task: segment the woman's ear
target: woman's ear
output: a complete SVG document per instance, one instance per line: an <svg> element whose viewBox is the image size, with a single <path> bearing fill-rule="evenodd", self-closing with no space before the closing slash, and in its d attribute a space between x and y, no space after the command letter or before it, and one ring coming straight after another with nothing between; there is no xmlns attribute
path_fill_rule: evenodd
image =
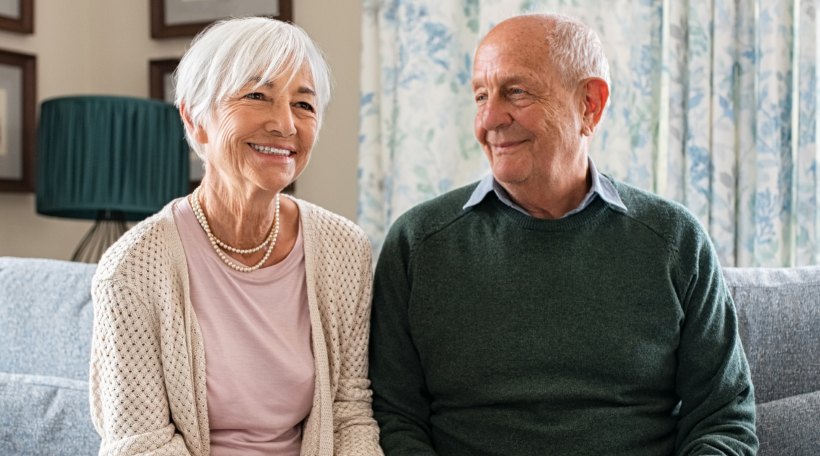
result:
<svg viewBox="0 0 820 456"><path fill-rule="evenodd" d="M200 144L208 144L208 138L207 133L203 127L193 123L188 113L186 105L182 102L179 109L185 127L190 137Z"/></svg>

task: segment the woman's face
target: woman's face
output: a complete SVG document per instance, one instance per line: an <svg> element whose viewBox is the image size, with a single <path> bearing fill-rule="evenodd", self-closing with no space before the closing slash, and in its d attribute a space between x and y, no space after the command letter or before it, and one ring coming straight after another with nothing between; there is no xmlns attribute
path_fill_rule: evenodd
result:
<svg viewBox="0 0 820 456"><path fill-rule="evenodd" d="M247 82L240 91L230 96L218 105L210 122L195 132L205 141L198 141L204 144L207 161L207 170L211 179L216 178L231 186L253 190L249 187L278 192L294 180L306 168L319 126L317 100L310 71L303 67L290 81L285 77L272 81L265 81L258 88L258 79Z"/></svg>

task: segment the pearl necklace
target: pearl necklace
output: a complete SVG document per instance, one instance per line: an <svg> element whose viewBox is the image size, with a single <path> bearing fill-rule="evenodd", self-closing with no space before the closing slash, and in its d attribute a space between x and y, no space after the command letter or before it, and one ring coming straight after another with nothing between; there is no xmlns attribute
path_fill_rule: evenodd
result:
<svg viewBox="0 0 820 456"><path fill-rule="evenodd" d="M212 233L199 201L199 193L200 187L197 187L192 194L192 208L198 221L210 240L213 248L220 258L230 267L241 272L250 272L260 268L266 262L273 250L278 234L280 217L279 216L279 194L276 195L275 204L274 223L269 235L265 241L257 247L250 249L237 249L228 245L220 240ZM265 256L260 262L253 266L247 267L236 264L223 252L223 249L240 254L246 254L253 253L260 250L267 245L268 247Z"/></svg>

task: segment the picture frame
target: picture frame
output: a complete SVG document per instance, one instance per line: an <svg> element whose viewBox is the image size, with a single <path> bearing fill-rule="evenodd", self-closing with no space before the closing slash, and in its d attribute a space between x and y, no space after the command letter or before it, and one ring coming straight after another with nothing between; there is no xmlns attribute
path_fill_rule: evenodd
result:
<svg viewBox="0 0 820 456"><path fill-rule="evenodd" d="M162 100L170 103L174 103L173 82L173 74L180 61L179 57L178 58L149 60L149 86L150 98L155 99Z"/></svg>
<svg viewBox="0 0 820 456"><path fill-rule="evenodd" d="M0 50L0 191L9 192L33 192L35 188L36 127L36 56Z"/></svg>
<svg viewBox="0 0 820 456"><path fill-rule="evenodd" d="M149 90L150 98L164 101L170 103L174 103L173 73L176 69L180 61L179 58L149 60ZM189 191L193 191L199 185L204 174L203 165L201 160L194 151L190 151L190 170ZM295 190L295 181L286 187L283 192L291 195Z"/></svg>
<svg viewBox="0 0 820 456"><path fill-rule="evenodd" d="M158 39L194 36L213 22L231 17L250 16L258 16L271 17L288 22L292 21L292 0L151 0L151 38Z"/></svg>
<svg viewBox="0 0 820 456"><path fill-rule="evenodd" d="M34 33L34 0L0 0L0 29L19 33L30 34Z"/></svg>

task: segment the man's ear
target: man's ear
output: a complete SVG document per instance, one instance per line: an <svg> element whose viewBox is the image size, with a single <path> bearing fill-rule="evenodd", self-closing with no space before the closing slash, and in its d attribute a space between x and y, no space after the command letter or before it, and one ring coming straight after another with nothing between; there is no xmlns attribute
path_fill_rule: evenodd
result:
<svg viewBox="0 0 820 456"><path fill-rule="evenodd" d="M190 137L200 144L204 144L208 143L208 138L207 133L202 126L196 125L192 122L188 113L186 105L184 103L180 105L179 111L185 127Z"/></svg>
<svg viewBox="0 0 820 456"><path fill-rule="evenodd" d="M593 77L585 80L580 83L581 94L583 98L582 134L591 137L600 121L609 97L609 89L606 81L600 78Z"/></svg>

